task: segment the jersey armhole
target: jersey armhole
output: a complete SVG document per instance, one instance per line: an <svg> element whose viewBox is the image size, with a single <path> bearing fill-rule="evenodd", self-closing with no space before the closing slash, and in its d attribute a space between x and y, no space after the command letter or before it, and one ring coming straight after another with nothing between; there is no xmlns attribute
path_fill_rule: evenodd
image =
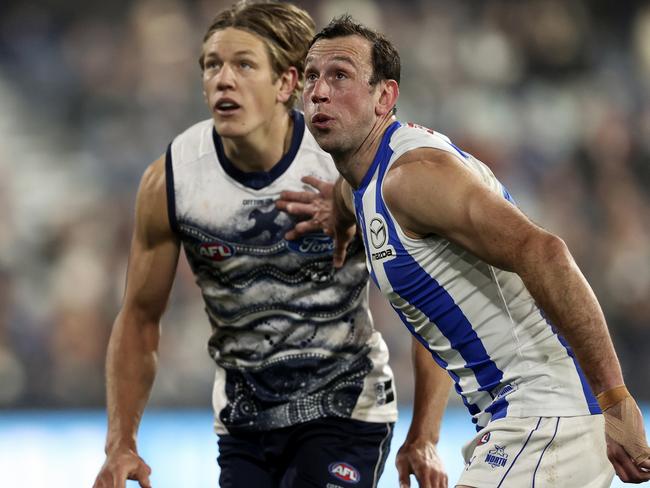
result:
<svg viewBox="0 0 650 488"><path fill-rule="evenodd" d="M175 198L174 181L172 161L172 150L171 152L172 143L170 143L167 149L165 159L166 192L167 206L168 217L170 226L173 232L179 234L179 228L176 213Z"/></svg>

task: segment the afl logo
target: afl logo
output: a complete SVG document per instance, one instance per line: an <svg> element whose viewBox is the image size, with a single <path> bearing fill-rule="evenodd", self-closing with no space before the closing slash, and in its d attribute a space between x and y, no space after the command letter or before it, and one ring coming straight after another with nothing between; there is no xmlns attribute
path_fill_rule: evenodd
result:
<svg viewBox="0 0 650 488"><path fill-rule="evenodd" d="M233 256L235 250L230 246L221 242L212 242L210 243L204 243L199 246L199 254L203 257L209 259L213 261L222 261L229 258Z"/></svg>
<svg viewBox="0 0 650 488"><path fill-rule="evenodd" d="M342 481L357 484L360 480L360 475L357 469L350 465L346 463L342 462L337 462L329 465L328 469L330 474Z"/></svg>
<svg viewBox="0 0 650 488"><path fill-rule="evenodd" d="M477 441L477 445L481 445L485 444L490 441L490 436L491 436L490 432L486 432L488 433L483 434L479 440Z"/></svg>
<svg viewBox="0 0 650 488"><path fill-rule="evenodd" d="M372 244L374 248L379 249L385 244L386 240L386 227L384 221L378 217L374 217L371 221L369 226L370 234L370 239Z"/></svg>

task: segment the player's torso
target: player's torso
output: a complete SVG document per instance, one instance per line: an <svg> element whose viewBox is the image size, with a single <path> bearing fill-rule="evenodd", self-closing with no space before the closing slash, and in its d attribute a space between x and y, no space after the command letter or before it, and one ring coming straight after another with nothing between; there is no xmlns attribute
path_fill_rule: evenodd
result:
<svg viewBox="0 0 650 488"><path fill-rule="evenodd" d="M332 264L333 241L324 234L312 234L295 241L284 240L284 234L295 225L294 219L274 206L282 190L306 190L300 178L311 175L333 183L336 171L330 158L320 150L305 128L300 114L295 113L293 141L288 153L269 173L242 173L228 162L210 120L203 122L185 132L171 144L167 182L173 186L173 225L180 235L186 255L202 292L213 331L209 344L211 354L219 366L215 386L215 407L222 425L265 430L325 416L351 416L361 400L371 401L364 387L364 377L375 375L378 390L385 387L391 376L385 360L385 343L373 328L367 307L367 274L360 242L351 249L351 258L343 269L335 273ZM386 393L372 397L371 410L388 403ZM306 405L299 406L303 396Z"/></svg>
<svg viewBox="0 0 650 488"><path fill-rule="evenodd" d="M417 147L430 147L454 153L469 168L477 173L488 187L509 199L509 195L487 167L452 144L446 137L423 128L396 124L386 134L374 163L354 196L357 218L363 233L367 251L368 266L373 278L411 331L432 353L439 364L448 369L465 404L479 426L484 426L489 420L508 416L552 415L548 409L549 391L553 391L553 415L581 415L596 411L592 395L583 389L583 380L567 350L542 315L519 277L489 265L455 244L438 236L416 239L409 238L393 218L381 195L381 187L390 165L402 154Z"/></svg>

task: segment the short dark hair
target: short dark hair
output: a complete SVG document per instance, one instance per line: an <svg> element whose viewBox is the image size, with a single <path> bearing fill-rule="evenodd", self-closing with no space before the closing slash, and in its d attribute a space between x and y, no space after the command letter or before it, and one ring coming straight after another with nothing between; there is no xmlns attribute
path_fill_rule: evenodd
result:
<svg viewBox="0 0 650 488"><path fill-rule="evenodd" d="M391 79L396 81L399 86L400 81L401 63L399 53L391 41L387 39L384 35L365 26L355 21L351 16L346 14L333 19L330 23L314 36L309 46L310 48L318 41L322 39L330 39L356 35L368 40L372 46L372 63L373 73L369 81L372 86L381 80L386 80Z"/></svg>
<svg viewBox="0 0 650 488"><path fill-rule="evenodd" d="M298 70L298 82L295 89L290 98L285 104L289 108L293 107L299 93L302 89L304 65L304 60L315 29L314 21L306 11L290 3L271 0L241 0L229 8L220 12L213 20L204 36L204 43L217 31L230 27L245 30L261 38L265 44L269 55L274 75L279 76L293 66ZM202 53L199 61L202 71L204 68L204 58Z"/></svg>

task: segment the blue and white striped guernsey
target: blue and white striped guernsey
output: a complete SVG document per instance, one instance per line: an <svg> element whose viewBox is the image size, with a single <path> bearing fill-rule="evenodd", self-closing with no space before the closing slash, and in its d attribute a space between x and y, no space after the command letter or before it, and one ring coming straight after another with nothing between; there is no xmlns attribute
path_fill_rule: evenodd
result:
<svg viewBox="0 0 650 488"><path fill-rule="evenodd" d="M357 219L362 230L367 252L367 264L372 277L410 331L430 352L439 365L447 369L478 430L492 420L505 417L550 416L574 416L600 413L597 403L570 349L544 317L518 275L491 266L452 242L437 236L415 239L408 237L393 218L383 199L381 190L385 175L393 163L406 152L420 147L431 147L454 154L490 188L512 201L511 197L487 166L458 148L445 136L419 126L395 122L387 129L375 158L354 196Z"/></svg>

